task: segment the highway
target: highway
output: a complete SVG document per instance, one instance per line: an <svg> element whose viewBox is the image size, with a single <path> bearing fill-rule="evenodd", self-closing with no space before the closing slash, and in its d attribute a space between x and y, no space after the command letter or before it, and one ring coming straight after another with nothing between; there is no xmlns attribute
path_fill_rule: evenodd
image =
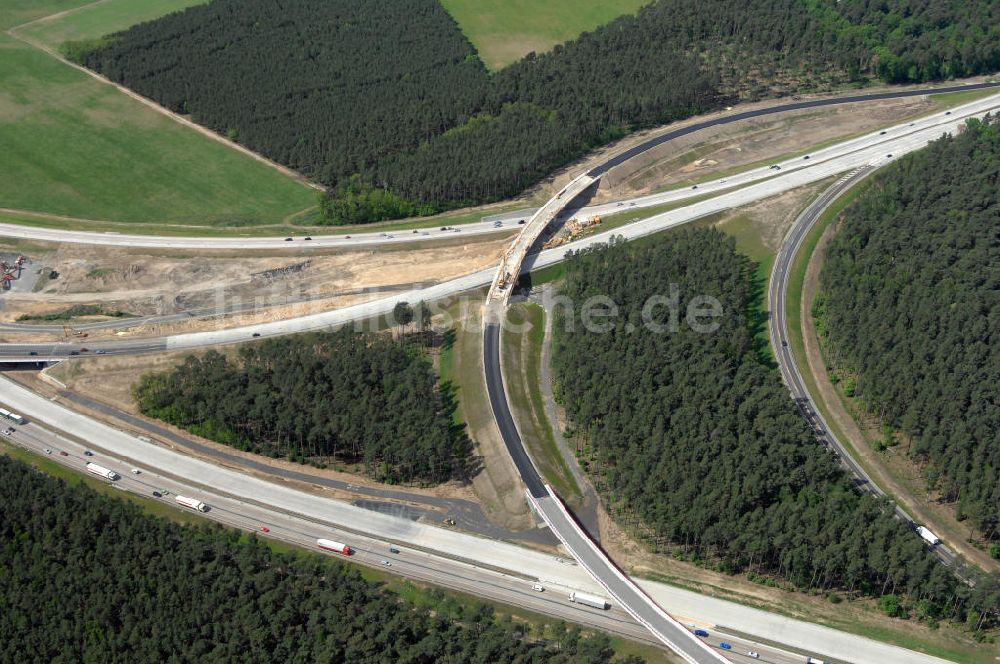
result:
<svg viewBox="0 0 1000 664"><path fill-rule="evenodd" d="M484 378L493 415L502 439L525 485L528 502L572 556L629 615L689 664L714 664L731 661L720 651L712 648L665 611L613 563L576 522L550 487L544 484L528 454L509 407L502 369L502 346L500 334L513 288L527 254L549 224L559 217L560 213L596 181L595 177L586 174L576 177L535 213L503 255L495 278L486 297L483 316L483 348Z"/></svg>
<svg viewBox="0 0 1000 664"><path fill-rule="evenodd" d="M769 335L779 369L795 403L819 440L833 451L843 465L856 479L857 487L879 497L888 497L854 458L845 444L834 434L809 393L791 348L788 344L787 294L791 268L806 236L823 214L839 197L873 171L870 167L857 169L840 179L804 210L796 220L786 236L777 254L771 275L768 296L770 316ZM933 548L935 554L945 565L953 566L958 556L942 543ZM897 503L895 509L896 515L914 528L916 523ZM914 537L920 536L914 531Z"/></svg>
<svg viewBox="0 0 1000 664"><path fill-rule="evenodd" d="M0 378L4 402L33 417L54 419L56 428L101 445L108 454L125 457L120 463L144 461L170 478L197 477L201 494L252 502L254 508L292 514L350 534L401 543L423 551L463 552L462 564L494 570L532 569L539 581L571 589L609 593L621 608L692 664L725 661L718 649L695 636L658 606L664 595L626 577L583 533L556 496L541 481L521 443L503 389L497 321L506 305L513 274L562 261L567 251L601 243L619 234L629 240L764 198L853 169L873 167L925 145L945 131L953 131L968 117L977 117L1000 106L999 95L951 111L838 144L797 160L711 182L691 190L663 192L677 200L715 195L680 208L535 255L523 266L529 248L549 221L558 218L560 209L597 177L624 160L622 154L579 177L541 209L526 224L502 264L510 269L485 270L454 280L335 311L244 327L152 339L95 343L85 351L77 344L6 344L0 347L0 358L36 361L84 353L127 354L202 347L328 327L388 313L397 301L433 301L492 282L488 302L496 304L484 319L484 367L493 411L514 462L525 479L530 503L581 565L572 565L529 550L347 505L240 474L125 437L110 435L108 428L55 405L32 401L33 395ZM848 637L848 650L835 637L822 643L827 656L854 662L858 648L873 655L872 661L940 661L872 642L861 644L856 637ZM253 239L225 239L234 246L212 244L213 248L288 248L295 245L322 246L349 238L319 235L315 240ZM27 232L57 232L49 241L95 243L95 236L125 246L176 246L142 244L150 238L101 234L65 235L74 232L26 228ZM844 99L806 102L752 112L737 119L848 101ZM361 246L432 237L419 230L408 237L373 236L357 239ZM685 133L735 120L739 114L676 131ZM628 208L660 204L668 199L647 197ZM666 134L643 144L646 150L670 138ZM927 94L923 90L869 98ZM206 247L207 238L182 238ZM791 641L797 648L812 648L815 641L806 643ZM483 224L482 232L497 232L493 224ZM152 238L174 243L179 238Z"/></svg>
<svg viewBox="0 0 1000 664"><path fill-rule="evenodd" d="M736 189L729 188L730 182L705 183L699 186L699 192L708 192L711 186L721 187L719 194L613 229L607 230L555 248L527 255L520 272L554 264L564 260L567 252L606 242L616 235L628 240L653 234L697 219L764 199L868 165L879 165L918 149L947 132L955 132L969 117L981 117L988 112L1000 109L1000 94L957 107L946 113L937 113L920 121L908 122L827 148L823 159L798 159L799 167L771 171L775 175ZM332 311L324 311L284 320L239 327L140 340L102 342L84 345L79 343L37 344L0 344L0 361L32 361L64 358L85 346L92 353L99 349L108 354L125 354L158 350L182 350L249 341L256 335L267 337L321 329L388 314L398 301L433 302L493 283L498 273L498 268L490 268L431 286L402 291L394 295Z"/></svg>
<svg viewBox="0 0 1000 664"><path fill-rule="evenodd" d="M289 236L263 237L228 236L224 237L160 236L110 232L75 231L0 223L0 236L41 241L142 248L213 250L234 249L303 250L315 248L361 249L381 245L395 245L454 238L456 233L461 237L509 232L537 211L528 210L489 216L485 221L451 226L446 220L428 221L428 227L418 229L307 235L303 233ZM617 166L640 154L677 138L722 125L792 111L853 103L1000 87L1000 82L953 86L929 87L901 91L834 97L793 102L717 117L666 132L609 158L582 175L595 179ZM700 185L698 190L681 189L627 201L628 206L637 208L677 201L745 183L771 175L766 168L741 174L742 180L736 178ZM579 213L584 215L612 213L627 203L619 202L586 208ZM829 149L817 152L817 158L821 158Z"/></svg>
<svg viewBox="0 0 1000 664"><path fill-rule="evenodd" d="M328 497L319 487L308 491L296 488L279 478L268 481L154 445L68 409L0 376L0 405L29 418L9 440L41 454L44 447L54 452L48 458L82 471L84 448L95 453L90 459L122 474L122 486L146 496L160 488L201 499L213 508L203 516L257 532L262 524L272 531L266 534L311 548L318 537L331 537L362 550L356 561L379 565L388 557L388 544L398 546L406 558L415 560L412 577L634 638L651 640L646 629L629 622L618 605L606 613L569 603L565 598L570 590L602 594L602 589L577 563L533 549L415 521L405 512L397 515L363 509ZM761 653L761 661L782 664L804 661L804 654L812 654L834 662L878 662L882 664L943 664L939 659L825 627L643 579L641 589L691 629L698 627L711 632L705 643L716 648L722 639L733 644L737 662L750 661L744 654L751 649ZM393 557L389 572L410 575L409 568ZM530 590L536 581L545 587L543 594ZM778 652L765 642L785 644ZM130 475L131 467L142 470L139 476ZM57 452L66 450L71 456L62 458ZM756 635L741 640L737 635Z"/></svg>

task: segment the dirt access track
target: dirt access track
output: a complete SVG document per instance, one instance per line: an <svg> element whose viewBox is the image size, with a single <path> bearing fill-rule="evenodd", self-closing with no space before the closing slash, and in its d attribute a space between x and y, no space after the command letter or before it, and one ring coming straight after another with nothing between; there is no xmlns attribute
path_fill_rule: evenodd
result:
<svg viewBox="0 0 1000 664"><path fill-rule="evenodd" d="M135 336L196 331L210 324L214 329L264 320L275 320L319 310L343 307L421 284L432 284L486 268L497 261L507 238L494 236L490 239L467 243L431 244L408 248L247 256L245 252L193 252L136 250L75 245L0 245L0 254L23 250L30 261L12 289L0 294L0 322L13 322L23 315L40 315L63 311L75 305L98 305L106 311L121 311L134 316L165 316L182 312L197 312L199 317L145 324L141 321L127 329L93 331L90 336ZM49 340L51 333L0 333L7 341ZM63 321L37 321L41 325L79 324L104 317ZM217 316L223 312L235 312L221 320Z"/></svg>

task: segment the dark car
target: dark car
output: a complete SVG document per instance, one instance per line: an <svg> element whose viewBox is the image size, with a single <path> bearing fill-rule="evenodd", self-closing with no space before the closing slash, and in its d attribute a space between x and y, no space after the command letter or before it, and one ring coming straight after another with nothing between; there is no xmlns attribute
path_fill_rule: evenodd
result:
<svg viewBox="0 0 1000 664"><path fill-rule="evenodd" d="M80 354L80 352L75 350L71 350L69 354L72 356L76 356Z"/></svg>
<svg viewBox="0 0 1000 664"><path fill-rule="evenodd" d="M293 241L293 238L291 237L286 237L284 241L288 242Z"/></svg>
<svg viewBox="0 0 1000 664"><path fill-rule="evenodd" d="M162 497L162 494L158 491L153 489L152 494L155 497Z"/></svg>
<svg viewBox="0 0 1000 664"><path fill-rule="evenodd" d="M29 356L36 356L39 354L35 351L30 351L29 354Z"/></svg>
<svg viewBox="0 0 1000 664"><path fill-rule="evenodd" d="M693 190L698 188L698 185L694 185L690 188L692 189L693 189Z"/></svg>
<svg viewBox="0 0 1000 664"><path fill-rule="evenodd" d="M68 456L68 453L64 451L60 451L59 454L61 456Z"/></svg>
<svg viewBox="0 0 1000 664"><path fill-rule="evenodd" d="M880 135L885 135L887 132L883 130L883 131L880 132Z"/></svg>
<svg viewBox="0 0 1000 664"><path fill-rule="evenodd" d="M706 630L702 629L696 629L694 632L695 635L701 637L707 637L710 635L709 634Z"/></svg>
<svg viewBox="0 0 1000 664"><path fill-rule="evenodd" d="M84 455L89 457L93 456L93 453L91 451L87 450L85 450L84 453Z"/></svg>
<svg viewBox="0 0 1000 664"><path fill-rule="evenodd" d="M802 158L805 160L806 160L810 159L810 155L806 155Z"/></svg>
<svg viewBox="0 0 1000 664"><path fill-rule="evenodd" d="M721 642L719 647L724 650L731 650L732 648L731 644L730 644L726 642Z"/></svg>
<svg viewBox="0 0 1000 664"><path fill-rule="evenodd" d="M312 240L311 236L307 236L303 239L306 241L310 241Z"/></svg>
<svg viewBox="0 0 1000 664"><path fill-rule="evenodd" d="M262 335L258 332L254 332L252 335L253 338L257 338L261 336Z"/></svg>

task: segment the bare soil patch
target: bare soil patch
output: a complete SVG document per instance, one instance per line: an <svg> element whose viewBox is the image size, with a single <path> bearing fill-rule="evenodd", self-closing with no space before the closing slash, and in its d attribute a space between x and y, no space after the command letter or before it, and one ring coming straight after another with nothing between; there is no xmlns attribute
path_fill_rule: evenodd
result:
<svg viewBox="0 0 1000 664"><path fill-rule="evenodd" d="M344 306L380 296L385 292L439 282L479 270L495 263L508 239L496 238L448 246L430 245L396 251L376 250L288 255L241 255L237 253L157 252L65 244L55 245L44 255L38 255L30 267L33 271L58 274L57 278L40 280L34 291L13 290L2 295L3 308L0 318L13 322L22 314L48 314L78 304L98 304L106 310L120 310L139 316L161 316L190 311L205 316L226 312L253 310L245 315L225 316L222 327L264 320L278 320L294 315ZM203 319L158 324L157 332L195 330L205 326ZM141 325L128 332L129 337L151 333L150 326ZM220 320L208 321L209 326L220 326Z"/></svg>

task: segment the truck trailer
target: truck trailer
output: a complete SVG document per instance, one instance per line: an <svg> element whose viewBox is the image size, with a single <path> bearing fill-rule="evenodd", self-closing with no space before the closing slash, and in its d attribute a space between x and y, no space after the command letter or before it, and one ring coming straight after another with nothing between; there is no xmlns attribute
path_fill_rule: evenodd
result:
<svg viewBox="0 0 1000 664"><path fill-rule="evenodd" d="M318 548L347 556L350 556L353 552L349 546L332 540L319 538L317 541Z"/></svg>
<svg viewBox="0 0 1000 664"><path fill-rule="evenodd" d="M181 505L197 511L204 512L208 512L208 506L204 503L195 499L178 495L174 498L176 502Z"/></svg>
<svg viewBox="0 0 1000 664"><path fill-rule="evenodd" d="M932 546L938 545L940 543L940 539L932 532L924 526L917 526L916 530L921 537Z"/></svg>
<svg viewBox="0 0 1000 664"><path fill-rule="evenodd" d="M598 596L580 592L571 592L568 599L572 602L581 604L604 610L608 609L610 605L605 598Z"/></svg>
<svg viewBox="0 0 1000 664"><path fill-rule="evenodd" d="M89 462L86 465L87 471L111 481L117 480L120 476L113 471L97 464Z"/></svg>

